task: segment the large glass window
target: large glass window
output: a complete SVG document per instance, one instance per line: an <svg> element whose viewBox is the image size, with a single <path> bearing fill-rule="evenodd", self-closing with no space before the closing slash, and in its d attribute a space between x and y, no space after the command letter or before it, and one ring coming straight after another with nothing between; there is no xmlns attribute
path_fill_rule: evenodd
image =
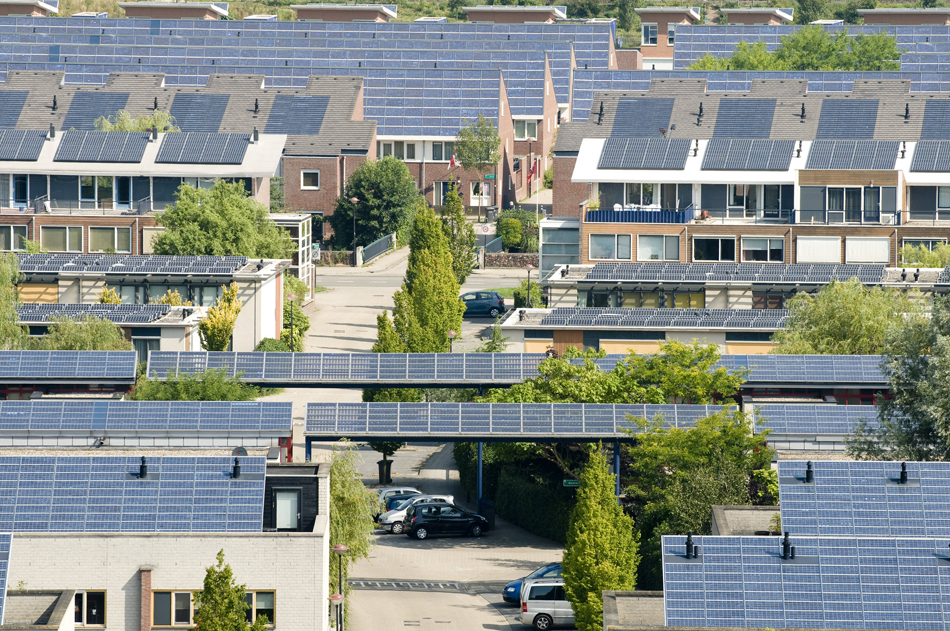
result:
<svg viewBox="0 0 950 631"><path fill-rule="evenodd" d="M320 170L301 170L301 190L319 190L320 186Z"/></svg>
<svg viewBox="0 0 950 631"><path fill-rule="evenodd" d="M529 139L533 140L537 138L537 121L514 120L514 136L515 140L525 140Z"/></svg>
<svg viewBox="0 0 950 631"><path fill-rule="evenodd" d="M245 603L249 606L245 613L247 623L251 623L261 616L266 616L269 626L275 625L275 593L268 591L247 591L245 599Z"/></svg>
<svg viewBox="0 0 950 631"><path fill-rule="evenodd" d="M83 247L82 238L82 227L63 227L43 226L41 229L41 246L52 252L82 252Z"/></svg>
<svg viewBox="0 0 950 631"><path fill-rule="evenodd" d="M753 309L783 309L785 305L785 298L783 294L775 294L767 292L753 292Z"/></svg>
<svg viewBox="0 0 950 631"><path fill-rule="evenodd" d="M655 23L642 23L642 36L641 45L646 45L653 46L657 45L658 31L658 25Z"/></svg>
<svg viewBox="0 0 950 631"><path fill-rule="evenodd" d="M693 237L693 244L694 248L693 255L693 261L700 262L735 261L735 237Z"/></svg>
<svg viewBox="0 0 950 631"><path fill-rule="evenodd" d="M906 238L902 239L902 246L917 247L922 247L931 252L938 244L943 245L947 244L947 240L938 238L930 239L909 239Z"/></svg>
<svg viewBox="0 0 950 631"><path fill-rule="evenodd" d="M13 176L13 193L14 203L18 206L25 205L30 203L29 188L29 179L28 175L22 174L17 174Z"/></svg>
<svg viewBox="0 0 950 631"><path fill-rule="evenodd" d="M167 591L153 592L153 626L191 626L193 617L192 598L192 593L188 591L171 592Z"/></svg>
<svg viewBox="0 0 950 631"><path fill-rule="evenodd" d="M20 251L25 249L25 245L27 238L27 226L21 225L19 226L0 226L0 250L5 251Z"/></svg>
<svg viewBox="0 0 950 631"><path fill-rule="evenodd" d="M449 161L454 153L454 142L433 142L432 147L432 157L433 161Z"/></svg>
<svg viewBox="0 0 950 631"><path fill-rule="evenodd" d="M622 302L621 306L625 308L659 308L659 293L655 292L622 292Z"/></svg>
<svg viewBox="0 0 950 631"><path fill-rule="evenodd" d="M92 591L80 590L75 593L74 608L74 621L76 626L105 626L105 609L106 595L104 591Z"/></svg>
<svg viewBox="0 0 950 631"><path fill-rule="evenodd" d="M638 261L650 261L654 260L675 261L680 261L680 240L679 236L663 235L651 236L653 235L640 235L638 238Z"/></svg>
<svg viewBox="0 0 950 631"><path fill-rule="evenodd" d="M637 206L650 206L659 205L659 196L655 195L656 187L653 183L628 183L626 186L626 204Z"/></svg>
<svg viewBox="0 0 950 631"><path fill-rule="evenodd" d="M631 260L631 235L627 234L610 234L608 235L590 235L590 260Z"/></svg>
<svg viewBox="0 0 950 631"><path fill-rule="evenodd" d="M677 308L688 309L686 308L700 309L705 308L705 296L704 292L686 292L680 293L678 292L667 296L667 308Z"/></svg>
<svg viewBox="0 0 950 631"><path fill-rule="evenodd" d="M131 253L131 227L89 227L89 237L90 241L89 248L90 252L106 252Z"/></svg>
<svg viewBox="0 0 950 631"><path fill-rule="evenodd" d="M784 238L742 238L742 262L765 262L784 263Z"/></svg>

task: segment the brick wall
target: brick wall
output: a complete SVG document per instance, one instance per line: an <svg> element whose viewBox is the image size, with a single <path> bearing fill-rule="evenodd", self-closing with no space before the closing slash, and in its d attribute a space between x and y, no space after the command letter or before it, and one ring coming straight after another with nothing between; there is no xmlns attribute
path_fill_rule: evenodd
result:
<svg viewBox="0 0 950 631"><path fill-rule="evenodd" d="M618 69L623 70L641 70L643 66L643 56L638 49L618 49L616 53Z"/></svg>
<svg viewBox="0 0 950 631"><path fill-rule="evenodd" d="M573 183L571 179L576 161L576 157L554 157L553 209L552 214L556 217L571 217L576 218L580 217L579 204L588 199L590 192L590 185L586 183Z"/></svg>
<svg viewBox="0 0 950 631"><path fill-rule="evenodd" d="M485 253L485 268L517 268L522 269L529 264L537 268L539 264L539 255L528 253Z"/></svg>
<svg viewBox="0 0 950 631"><path fill-rule="evenodd" d="M134 217L118 215L95 215L91 214L63 215L4 213L0 214L0 226L21 225L27 225L27 238L31 240L39 240L42 226L78 226L83 228L83 253L89 253L90 227L132 227L132 254L142 254L143 240L143 228L156 227L156 215L145 215Z"/></svg>
<svg viewBox="0 0 950 631"><path fill-rule="evenodd" d="M152 584L151 577L153 566L142 566L139 571L140 583L140 631L150 631L152 618L152 598L151 600Z"/></svg>

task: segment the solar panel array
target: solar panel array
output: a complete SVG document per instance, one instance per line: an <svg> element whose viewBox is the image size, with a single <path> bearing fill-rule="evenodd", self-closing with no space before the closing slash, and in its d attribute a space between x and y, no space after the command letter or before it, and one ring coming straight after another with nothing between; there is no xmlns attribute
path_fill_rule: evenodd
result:
<svg viewBox="0 0 950 631"><path fill-rule="evenodd" d="M53 382L86 381L94 382L117 381L133 383L136 377L137 355L134 351L0 351L0 382L8 383L27 382Z"/></svg>
<svg viewBox="0 0 950 631"><path fill-rule="evenodd" d="M950 101L942 100L937 101L931 100L926 102L925 107L924 119L920 135L920 140L950 140Z"/></svg>
<svg viewBox="0 0 950 631"><path fill-rule="evenodd" d="M14 532L260 532L262 528L265 461L262 457L240 457L241 477L232 479L233 457L151 457L146 460L148 473L145 479L138 478L140 458L101 456L84 457L0 456L0 495L6 500L0 504L0 531Z"/></svg>
<svg viewBox="0 0 950 631"><path fill-rule="evenodd" d="M25 90L9 90L7 91L0 91L0 128L15 128L29 92Z"/></svg>
<svg viewBox="0 0 950 631"><path fill-rule="evenodd" d="M715 138L768 138L771 131L776 99L722 99L719 104L713 136Z"/></svg>
<svg viewBox="0 0 950 631"><path fill-rule="evenodd" d="M165 133L155 161L159 163L190 164L212 164L239 165L243 162L250 140L250 134L233 134L198 132Z"/></svg>
<svg viewBox="0 0 950 631"><path fill-rule="evenodd" d="M17 315L22 323L50 323L53 318L68 317L72 318L95 317L106 319L116 324L137 324L150 323L160 319L167 315L171 309L168 305L138 304L64 304L26 303L17 306Z"/></svg>
<svg viewBox="0 0 950 631"><path fill-rule="evenodd" d="M663 422L664 427L691 428L699 420L721 411L723 407L711 405L526 404L475 403L308 403L306 431L308 435L335 436L376 435L456 435L460 434L495 435L518 435L580 437L621 437L629 435L625 430L638 431L639 425L630 418Z"/></svg>
<svg viewBox="0 0 950 631"><path fill-rule="evenodd" d="M911 172L950 172L950 141L940 141L932 140L930 141L920 141L916 143L912 160L911 168Z"/></svg>
<svg viewBox="0 0 950 631"><path fill-rule="evenodd" d="M54 157L54 161L67 162L136 163L140 163L149 140L149 134L139 132L68 131L65 132Z"/></svg>
<svg viewBox="0 0 950 631"><path fill-rule="evenodd" d="M0 431L11 433L26 432L58 433L63 432L103 432L103 434L137 432L168 432L180 434L190 432L286 432L288 436L292 428L293 417L292 402L236 402L86 401L51 401L0 401Z"/></svg>
<svg viewBox="0 0 950 631"><path fill-rule="evenodd" d="M27 274L90 273L130 275L134 274L191 275L232 275L247 264L247 258L238 256L164 256L160 255L40 254L19 254L20 271Z"/></svg>
<svg viewBox="0 0 950 631"><path fill-rule="evenodd" d="M876 285L882 283L885 272L885 265L861 265L742 263L598 263L584 277L584 282L608 281L653 282L737 282L783 284L826 284L834 280L845 281L855 276L861 283Z"/></svg>
<svg viewBox="0 0 950 631"><path fill-rule="evenodd" d="M827 99L822 102L821 112L816 137L820 139L873 139L879 102L873 99L850 100L836 99Z"/></svg>
<svg viewBox="0 0 950 631"><path fill-rule="evenodd" d="M663 131L669 130L669 125L675 100L671 98L621 98L617 104L611 135L615 137L646 138L659 138L663 136Z"/></svg>
<svg viewBox="0 0 950 631"><path fill-rule="evenodd" d="M950 507L945 500L950 490L950 462L906 462L907 483L900 483L902 462L847 462L818 460L813 463L813 482L805 482L806 462L780 460L778 474L783 529L795 535L825 536L896 537L942 537L950 530Z"/></svg>
<svg viewBox="0 0 950 631"><path fill-rule="evenodd" d="M37 161L46 140L45 132L34 130L0 129L0 161Z"/></svg>
<svg viewBox="0 0 950 631"><path fill-rule="evenodd" d="M814 140L811 145L806 162L806 169L831 170L893 170L895 166L900 143L896 141L842 141Z"/></svg>
<svg viewBox="0 0 950 631"><path fill-rule="evenodd" d="M329 101L329 96L317 96L278 94L275 98L265 130L268 133L315 135L319 134Z"/></svg>
<svg viewBox="0 0 950 631"><path fill-rule="evenodd" d="M239 375L242 381L256 383L290 383L320 387L376 385L449 384L504 384L519 383L539 375L537 366L546 356L540 353L495 353L390 354L215 352L196 352L153 351L149 353L147 374L160 378L170 373L193 374L211 369L223 370L229 376ZM746 387L795 386L838 384L856 387L883 388L889 385L880 368L881 356L781 355L722 355L718 364L730 370L747 369ZM624 359L624 355L610 355L593 361L603 370L611 370Z"/></svg>
<svg viewBox="0 0 950 631"><path fill-rule="evenodd" d="M703 170L787 171L790 165L795 144L793 140L759 140L715 138L710 140L705 151L702 166Z"/></svg>
<svg viewBox="0 0 950 631"><path fill-rule="evenodd" d="M115 92L75 92L73 96L69 108L62 125L62 129L70 129L90 131L95 131L95 121L101 117L111 117L126 107L130 94Z"/></svg>
<svg viewBox="0 0 950 631"><path fill-rule="evenodd" d="M169 113L174 117L176 126L183 132L201 132L214 133L218 132L230 98L230 94L212 94L176 93Z"/></svg>
<svg viewBox="0 0 950 631"><path fill-rule="evenodd" d="M947 557L949 539L804 537L793 534L789 543L796 548L796 559L783 559L780 537L746 536L714 536L692 537L700 549L699 559L685 559L685 535L662 537L666 625L674 627L721 627L945 630L946 591L950 586Z"/></svg>
<svg viewBox="0 0 950 631"><path fill-rule="evenodd" d="M755 423L756 431L771 430L773 435L804 434L846 436L852 435L856 427L861 423L866 423L868 427L874 428L878 426L878 410L875 406L865 405L801 404L788 405L784 404L763 404L754 406L758 413Z"/></svg>
<svg viewBox="0 0 950 631"><path fill-rule="evenodd" d="M12 543L12 533L0 533L0 624L3 624L4 616L4 608L7 590L7 582L9 574L9 566Z"/></svg>
<svg viewBox="0 0 950 631"><path fill-rule="evenodd" d="M662 170L683 170L685 166L692 141L685 139L668 139L652 138L648 139L632 138L614 138L606 139L598 166L601 169Z"/></svg>
<svg viewBox="0 0 950 631"><path fill-rule="evenodd" d="M655 329L666 329L679 327L709 329L721 328L760 329L776 330L783 328L789 312L783 309L740 309L610 308L572 308L556 308L542 320L541 326L590 327L613 327Z"/></svg>

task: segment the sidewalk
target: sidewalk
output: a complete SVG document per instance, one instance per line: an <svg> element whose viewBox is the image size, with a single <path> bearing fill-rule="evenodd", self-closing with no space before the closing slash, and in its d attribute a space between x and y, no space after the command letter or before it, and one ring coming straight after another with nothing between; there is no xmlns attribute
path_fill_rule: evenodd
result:
<svg viewBox="0 0 950 631"><path fill-rule="evenodd" d="M315 266L314 271L315 276L343 275L376 274L389 271L398 266L405 264L408 258L409 250L408 246L394 251L391 251L378 257L368 264L358 268L351 265L319 266Z"/></svg>

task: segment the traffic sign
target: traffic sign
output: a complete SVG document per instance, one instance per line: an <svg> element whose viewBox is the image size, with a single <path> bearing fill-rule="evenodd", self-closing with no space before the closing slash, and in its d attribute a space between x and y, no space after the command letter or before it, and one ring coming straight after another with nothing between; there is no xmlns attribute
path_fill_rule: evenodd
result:
<svg viewBox="0 0 950 631"><path fill-rule="evenodd" d="M562 481L564 487L571 487L576 488L581 486L580 480L566 479Z"/></svg>
<svg viewBox="0 0 950 631"><path fill-rule="evenodd" d="M495 175L493 174L486 174L485 177L485 179L495 179Z"/></svg>

